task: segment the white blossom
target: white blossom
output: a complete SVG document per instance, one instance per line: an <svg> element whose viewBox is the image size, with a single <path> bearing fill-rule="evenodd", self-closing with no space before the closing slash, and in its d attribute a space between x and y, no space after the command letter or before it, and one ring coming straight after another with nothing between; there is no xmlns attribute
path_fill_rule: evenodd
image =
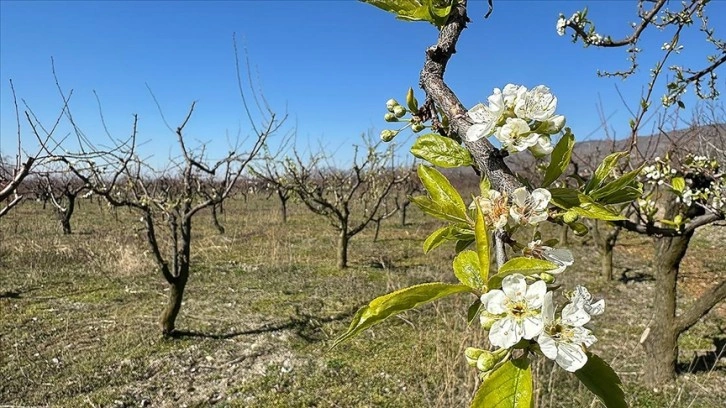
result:
<svg viewBox="0 0 726 408"><path fill-rule="evenodd" d="M505 124L496 131L495 136L502 144L503 148L513 153L523 151L536 144L539 137L539 134L531 132L529 125L525 120L518 118L507 118Z"/></svg>
<svg viewBox="0 0 726 408"><path fill-rule="evenodd" d="M489 190L477 198L480 207L487 223L488 224L496 229L502 229L507 224L510 208L508 202L508 196L496 190Z"/></svg>
<svg viewBox="0 0 726 408"><path fill-rule="evenodd" d="M506 109L513 110L519 100L522 99L527 91L527 88L521 85L515 85L510 83L503 88L502 93L503 98ZM497 89L494 90L497 91Z"/></svg>
<svg viewBox="0 0 726 408"><path fill-rule="evenodd" d="M542 316L544 324L542 333L537 337L537 341L543 354L547 357L554 360L561 367L567 371L573 372L583 367L587 361L587 355L583 347L589 347L597 341L590 331L582 326L589 320L589 316L582 308L572 307L570 303L563 308L560 318L555 318L555 309L552 299L552 292L547 292L544 297L542 309ZM587 315L587 319L582 318Z"/></svg>
<svg viewBox="0 0 726 408"><path fill-rule="evenodd" d="M502 289L490 290L481 297L482 306L490 318L496 319L489 331L489 340L495 346L502 348L509 348L515 345L522 339L532 340L542 332L544 324L541 314L541 309L546 293L546 284L542 281L537 281L528 286L522 274L513 274L504 278L502 282Z"/></svg>
<svg viewBox="0 0 726 408"><path fill-rule="evenodd" d="M600 299L600 300L592 304L592 296L584 286L578 285L570 296L571 303L579 308L581 308L591 316L601 315L604 311L604 299Z"/></svg>
<svg viewBox="0 0 726 408"><path fill-rule="evenodd" d="M510 208L510 216L518 223L523 225L528 224L534 225L547 219L548 215L547 210L548 205L551 198L551 194L548 190L541 188L536 189L530 194L525 187L516 188L512 193L512 205Z"/></svg>
<svg viewBox="0 0 726 408"><path fill-rule="evenodd" d="M501 111L492 110L487 106L481 103L476 105L466 113L474 124L467 130L465 137L469 141L475 141L491 135L494 131L497 124L502 114Z"/></svg>
<svg viewBox="0 0 726 408"><path fill-rule="evenodd" d="M524 254L534 258L543 259L554 263L559 266L555 269L546 271L551 274L558 274L564 271L566 268L574 263L574 258L572 254L568 249L560 248L553 248L542 244L541 240L536 240L529 243L526 249L524 250Z"/></svg>
<svg viewBox="0 0 726 408"><path fill-rule="evenodd" d="M529 150L535 157L540 158L544 157L552 152L554 148L548 135L540 135L538 139L536 144L528 148Z"/></svg>
<svg viewBox="0 0 726 408"><path fill-rule="evenodd" d="M557 22L556 27L557 34L560 36L564 36L565 34L565 30L567 22L567 19L563 16L565 15L560 15L560 16Z"/></svg>
<svg viewBox="0 0 726 408"><path fill-rule="evenodd" d="M519 118L539 121L543 122L549 120L553 115L557 105L557 98L551 93L549 88L543 85L539 85L534 88L526 92L517 102L513 111Z"/></svg>

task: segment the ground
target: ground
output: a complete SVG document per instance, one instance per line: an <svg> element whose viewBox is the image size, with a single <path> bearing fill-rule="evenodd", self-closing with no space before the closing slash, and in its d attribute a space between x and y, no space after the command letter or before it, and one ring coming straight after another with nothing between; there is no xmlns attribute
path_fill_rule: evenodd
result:
<svg viewBox="0 0 726 408"><path fill-rule="evenodd" d="M353 238L350 250L351 268L335 270L335 234L326 221L311 214L300 204L292 204L287 225L278 221L276 200L259 197L230 201L221 219L227 234L218 235L208 214L201 214L194 225L193 270L177 326L182 335L176 338L162 338L157 322L169 291L146 249L138 214L122 209L114 211L95 201L83 200L73 220L75 234L63 237L51 212L35 202L26 202L0 222L0 406L127 407L239 406L252 407L465 407L476 387L476 372L463 361L464 348L485 344L485 334L475 325L466 324L466 309L474 299L469 295L447 299L398 316L331 350L332 339L344 332L354 311L374 297L408 285L432 281L455 281L450 266L455 252L449 245L424 256L421 249L423 239L440 224L412 210L409 225L402 227L394 217L383 222L379 239L373 242L373 229ZM596 296L606 298L606 314L595 319L593 328L600 341L591 349L611 364L625 382L627 399L633 407L720 407L726 396L726 361L714 352L725 343L726 307L720 305L679 339L681 373L674 385L652 390L638 385L645 356L639 341L649 320L653 289L651 268L652 246L648 238L626 235L615 250L616 281L606 282L598 278L599 261L593 246L581 238L570 239L576 262L561 278L565 286L584 282ZM686 305L726 273L726 260L723 256L724 228L715 226L700 230L684 261L679 288L681 305ZM537 407L598 407L592 395L571 376L546 361L535 363Z"/></svg>

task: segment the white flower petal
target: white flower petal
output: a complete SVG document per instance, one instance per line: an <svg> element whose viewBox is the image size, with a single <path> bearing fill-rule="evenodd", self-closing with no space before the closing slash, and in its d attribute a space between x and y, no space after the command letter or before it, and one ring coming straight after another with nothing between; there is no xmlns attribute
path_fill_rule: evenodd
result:
<svg viewBox="0 0 726 408"><path fill-rule="evenodd" d="M537 341L542 352L546 357L553 360L556 359L558 352L557 344L548 334L543 332L538 336Z"/></svg>
<svg viewBox="0 0 726 408"><path fill-rule="evenodd" d="M539 188L531 192L532 208L536 211L542 211L546 210L550 200L551 200L551 193L547 189Z"/></svg>
<svg viewBox="0 0 726 408"><path fill-rule="evenodd" d="M507 297L512 300L518 300L524 298L527 291L527 285L524 276L520 274L513 274L505 277L502 282L502 290Z"/></svg>
<svg viewBox="0 0 726 408"><path fill-rule="evenodd" d="M521 187L516 189L512 193L512 201L516 206L523 207L527 204L527 200L530 195L525 187Z"/></svg>
<svg viewBox="0 0 726 408"><path fill-rule="evenodd" d="M563 308L562 313L562 322L570 326L580 327L589 322L591 317L583 308L574 303L569 303Z"/></svg>
<svg viewBox="0 0 726 408"><path fill-rule="evenodd" d="M527 316L523 321L521 325L523 330L522 333L522 337L525 339L532 339L542 333L544 326L541 316Z"/></svg>
<svg viewBox="0 0 726 408"><path fill-rule="evenodd" d="M543 280L538 280L531 285L527 288L525 297L527 304L530 309L540 309L543 304L545 295L547 291L546 284Z"/></svg>
<svg viewBox="0 0 726 408"><path fill-rule="evenodd" d="M494 323L489 332L489 339L492 345L502 348L510 348L520 341L522 337L521 329L512 318L504 318Z"/></svg>
<svg viewBox="0 0 726 408"><path fill-rule="evenodd" d="M604 309L605 305L604 299L600 299L600 300L596 302L589 305L589 310L587 310L590 315L592 316L596 316L601 314L604 313Z"/></svg>
<svg viewBox="0 0 726 408"><path fill-rule="evenodd" d="M496 290L492 290L488 292L482 296L482 303L488 312L496 315L505 313L507 310L506 306L507 298L504 292L498 289Z"/></svg>
<svg viewBox="0 0 726 408"><path fill-rule="evenodd" d="M567 343L560 343L558 346L558 353L555 362L568 372L574 372L583 367L587 361L587 356L583 349L579 345L575 345Z"/></svg>
<svg viewBox="0 0 726 408"><path fill-rule="evenodd" d="M553 294L554 293L550 292L545 293L541 312L542 314L543 320L545 324L551 324L554 320L555 313L555 309L553 299Z"/></svg>
<svg viewBox="0 0 726 408"><path fill-rule="evenodd" d="M472 142L486 137L492 134L494 128L494 124L490 123L484 123L482 124L475 124L469 127L465 135L466 140Z"/></svg>

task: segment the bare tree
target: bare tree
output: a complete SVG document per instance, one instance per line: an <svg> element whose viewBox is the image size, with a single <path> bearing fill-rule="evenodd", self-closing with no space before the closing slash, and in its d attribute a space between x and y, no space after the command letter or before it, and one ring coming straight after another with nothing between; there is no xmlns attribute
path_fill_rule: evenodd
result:
<svg viewBox="0 0 726 408"><path fill-rule="evenodd" d="M63 234L72 234L71 219L75 210L78 196L87 189L87 186L71 172L65 169L53 170L47 169L38 172L37 176L38 180L38 187L43 190L44 194L53 207L61 227Z"/></svg>
<svg viewBox="0 0 726 408"><path fill-rule="evenodd" d="M55 152L57 144L51 145L54 133L67 108L65 103L53 126L49 129L42 128L43 134L36 132L35 133L39 146L35 153L25 153L22 147L21 126L20 115L14 86L12 80L10 80L10 87L12 92L15 111L16 115L17 133L17 144L18 150L13 164L12 162L0 154L0 203L6 202L0 205L0 218L7 214L11 209L19 204L23 198L23 195L19 193L19 188L25 179L31 174L31 170L35 165L44 160L48 156L41 156L43 152ZM33 119L31 116L32 111L24 111L27 121L32 125Z"/></svg>
<svg viewBox="0 0 726 408"><path fill-rule="evenodd" d="M341 170L330 163L330 158L323 152L312 155L306 160L297 153L283 161L286 177L289 181L290 188L313 213L327 218L329 222L337 231L337 267L341 269L348 267L348 250L350 239L365 229L380 213L384 200L393 191L395 186L406 180L408 176L395 173L394 144L389 145L386 150L379 150L381 143L373 144L366 138L366 145L362 148L355 146L355 153L351 168Z"/></svg>

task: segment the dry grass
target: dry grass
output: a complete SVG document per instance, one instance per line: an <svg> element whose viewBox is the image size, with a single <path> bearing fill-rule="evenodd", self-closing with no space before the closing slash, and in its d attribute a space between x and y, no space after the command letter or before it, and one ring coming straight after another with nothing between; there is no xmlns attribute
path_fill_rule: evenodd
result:
<svg viewBox="0 0 726 408"><path fill-rule="evenodd" d="M464 314L472 298L450 298L393 319L330 351L327 345L347 327L349 313L375 296L408 285L435 280L452 280L453 248L443 248L425 257L421 252L422 239L439 224L412 211L410 226L400 228L393 219L384 222L378 242L372 242L372 230L352 239L350 270L336 271L333 230L300 206L292 205L288 224L277 222L276 203L252 196L248 202L231 201L221 219L227 233L218 235L206 213L195 223L192 274L177 327L196 335L166 340L159 335L156 322L166 298L166 289L147 252L136 215L122 210L114 216L107 207L84 201L74 221L75 235L60 236L51 212L42 210L37 203L26 203L0 222L0 388L0 405L99 406L146 406L339 407L465 407L476 384L476 375L462 358L465 347L486 344L485 336L476 326L468 327ZM612 364L625 381L629 399L634 407L718 407L726 397L724 361L679 377L677 384L655 391L638 386L644 355L637 341L648 322L652 281L604 282L597 280L599 261L593 258L594 249L574 240L572 247L579 262L564 275L565 285L584 281L599 296L605 297L609 308L595 323L599 341L594 350ZM681 287L684 305L718 275L722 277L726 263L720 253L723 231L713 227L697 236L686 259ZM543 361L535 364L538 407L594 407L591 395L562 371ZM680 360L684 368L715 349L713 341L725 338L726 316L720 307L682 337ZM651 249L643 238L627 236L616 250L616 271L649 277Z"/></svg>

